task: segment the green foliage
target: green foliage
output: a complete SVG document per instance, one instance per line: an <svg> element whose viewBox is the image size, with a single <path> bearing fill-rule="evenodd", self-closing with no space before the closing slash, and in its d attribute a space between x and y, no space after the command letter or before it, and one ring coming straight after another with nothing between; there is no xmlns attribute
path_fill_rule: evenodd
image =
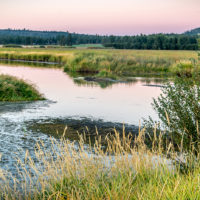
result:
<svg viewBox="0 0 200 200"><path fill-rule="evenodd" d="M72 42L73 43L71 32L70 34L69 32L66 38L66 43L68 46L72 46Z"/></svg>
<svg viewBox="0 0 200 200"><path fill-rule="evenodd" d="M153 76L168 75L175 75L179 72L183 71L187 69L191 69L191 64L193 64L198 71L197 63L198 57L196 51L167 51L125 50L106 50L72 49L60 48L30 49L26 48L20 49L12 49L2 48L0 51L0 59L14 60L29 61L50 62L54 62L59 64L63 66L65 72L72 72L91 73L95 74L100 77L132 76L136 76L138 75L142 76L149 75ZM193 67L192 70L193 73Z"/></svg>
<svg viewBox="0 0 200 200"><path fill-rule="evenodd" d="M199 35L200 33L200 28L197 28L193 29L184 33L187 35Z"/></svg>
<svg viewBox="0 0 200 200"><path fill-rule="evenodd" d="M104 46L107 47L112 47L118 49L144 49L165 50L196 50L198 49L198 45L197 36L182 35L174 34L154 34L152 35L148 35L128 36L121 37L115 36L111 36L104 39Z"/></svg>
<svg viewBox="0 0 200 200"><path fill-rule="evenodd" d="M184 34L181 35L177 34L158 34L148 35L126 36L104 36L94 35L80 34L65 32L38 31L24 30L15 30L7 29L5 30L0 30L0 44L38 45L59 45L63 46L67 44L67 45L71 46L72 44L76 45L83 44L101 44L106 47L114 48L119 49L144 49L165 50L197 50L198 48L197 36L190 35Z"/></svg>
<svg viewBox="0 0 200 200"><path fill-rule="evenodd" d="M22 46L21 45L13 44L6 44L8 45L3 45L4 48L22 48Z"/></svg>
<svg viewBox="0 0 200 200"><path fill-rule="evenodd" d="M174 83L169 83L162 89L163 95L162 93L158 99L154 99L153 106L154 109L157 113L163 127L166 131L167 137L171 137L175 144L183 144L184 150L189 149L193 146L197 151L199 150L200 140L200 134L199 130L200 124L200 82L193 79L189 79L177 78ZM151 124L153 121L152 127L155 122L151 119Z"/></svg>
<svg viewBox="0 0 200 200"><path fill-rule="evenodd" d="M39 48L47 48L43 45L40 45Z"/></svg>
<svg viewBox="0 0 200 200"><path fill-rule="evenodd" d="M183 60L182 62L182 60L178 62L171 67L171 72L177 74L175 75L181 76L192 77L192 75L195 69L195 67L194 63L190 60Z"/></svg>
<svg viewBox="0 0 200 200"><path fill-rule="evenodd" d="M200 51L200 36L198 39L198 48Z"/></svg>
<svg viewBox="0 0 200 200"><path fill-rule="evenodd" d="M67 63L64 69L65 73L70 71L79 72L98 73L98 76L104 77L108 77L112 75L116 76L117 75L125 76L142 75L151 73L158 74L171 73L170 68L172 64L177 60L169 57L163 58L157 57L153 57L149 56L149 57L130 55L122 55L114 52L111 54L105 52L101 53L89 52L85 52L83 53L78 53L73 56Z"/></svg>
<svg viewBox="0 0 200 200"><path fill-rule="evenodd" d="M44 98L39 93L33 86L26 83L22 80L20 80L14 77L5 75L0 75L0 101L28 101L39 100L43 100Z"/></svg>

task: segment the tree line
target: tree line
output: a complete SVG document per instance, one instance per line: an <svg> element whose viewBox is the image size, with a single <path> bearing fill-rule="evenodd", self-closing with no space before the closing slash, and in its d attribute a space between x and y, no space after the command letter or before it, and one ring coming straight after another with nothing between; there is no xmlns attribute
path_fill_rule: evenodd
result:
<svg viewBox="0 0 200 200"><path fill-rule="evenodd" d="M144 49L167 50L198 50L198 35L176 34L158 34L148 35L126 36L106 36L94 35L80 34L65 32L57 32L39 31L19 30L15 30L7 29L5 30L0 30L0 44L6 44L29 45L59 45L63 46L67 45L69 46L81 44L102 44L106 47L120 49Z"/></svg>
<svg viewBox="0 0 200 200"><path fill-rule="evenodd" d="M197 50L198 48L198 37L196 36L181 35L175 34L156 34L152 35L146 35L132 36L128 36L120 37L110 36L104 44L107 47L111 47L119 49L143 49L164 50Z"/></svg>

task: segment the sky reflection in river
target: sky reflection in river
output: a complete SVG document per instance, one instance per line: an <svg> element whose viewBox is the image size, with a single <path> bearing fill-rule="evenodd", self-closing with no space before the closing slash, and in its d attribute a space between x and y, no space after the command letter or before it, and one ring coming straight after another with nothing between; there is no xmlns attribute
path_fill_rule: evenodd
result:
<svg viewBox="0 0 200 200"><path fill-rule="evenodd" d="M152 101L152 97L157 97L160 93L160 88L156 87L148 87L144 86L145 83L140 81L132 83L133 84L118 83L103 89L98 86L79 85L75 84L72 78L71 78L60 69L38 68L11 66L6 66L0 65L0 73L12 75L23 79L36 85L40 92L44 94L46 98L55 102L46 107L35 109L33 113L31 109L17 114L20 118L20 113L26 118L35 118L50 117L55 118L62 117L88 117L98 119L100 118L106 121L120 122L129 123L137 125L142 118L150 115L154 118L157 118L151 106Z"/></svg>

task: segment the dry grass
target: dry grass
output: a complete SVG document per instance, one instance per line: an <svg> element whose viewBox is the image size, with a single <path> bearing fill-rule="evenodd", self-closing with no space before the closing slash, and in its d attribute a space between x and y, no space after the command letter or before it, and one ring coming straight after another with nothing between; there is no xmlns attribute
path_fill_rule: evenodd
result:
<svg viewBox="0 0 200 200"><path fill-rule="evenodd" d="M97 133L95 145L85 145L84 141L86 140L85 135L81 136L79 142L73 142L63 139L59 141L52 139L52 145L50 149L45 149L42 140L37 146L35 153L38 161L34 161L27 151L25 160L18 160L19 174L23 181L17 181L17 179L13 178L15 184L13 188L9 187L8 181L10 177L6 172L1 172L1 177L4 183L1 186L2 199L97 199L160 199L200 199L200 193L199 164L198 157L191 158L192 154L181 152L174 152L173 147L171 143L163 144L161 135L158 139L155 135L150 149L144 144L145 130L144 128L134 140L131 133L126 135L124 130L122 135L115 131L115 135L107 137L107 144L102 146L101 138ZM181 171L181 165L173 163L172 160L183 157L184 154L184 162L193 168L186 172ZM170 161L167 157L171 157Z"/></svg>

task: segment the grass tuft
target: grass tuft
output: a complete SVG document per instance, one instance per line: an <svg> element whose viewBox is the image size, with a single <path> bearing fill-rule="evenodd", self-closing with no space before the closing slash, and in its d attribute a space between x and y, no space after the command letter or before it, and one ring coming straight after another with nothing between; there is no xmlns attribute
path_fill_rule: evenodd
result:
<svg viewBox="0 0 200 200"><path fill-rule="evenodd" d="M28 84L24 81L16 78L16 77L5 75L0 75L0 101L8 101L12 102L19 101L27 101L42 100L44 99L40 93L35 89L33 85Z"/></svg>

